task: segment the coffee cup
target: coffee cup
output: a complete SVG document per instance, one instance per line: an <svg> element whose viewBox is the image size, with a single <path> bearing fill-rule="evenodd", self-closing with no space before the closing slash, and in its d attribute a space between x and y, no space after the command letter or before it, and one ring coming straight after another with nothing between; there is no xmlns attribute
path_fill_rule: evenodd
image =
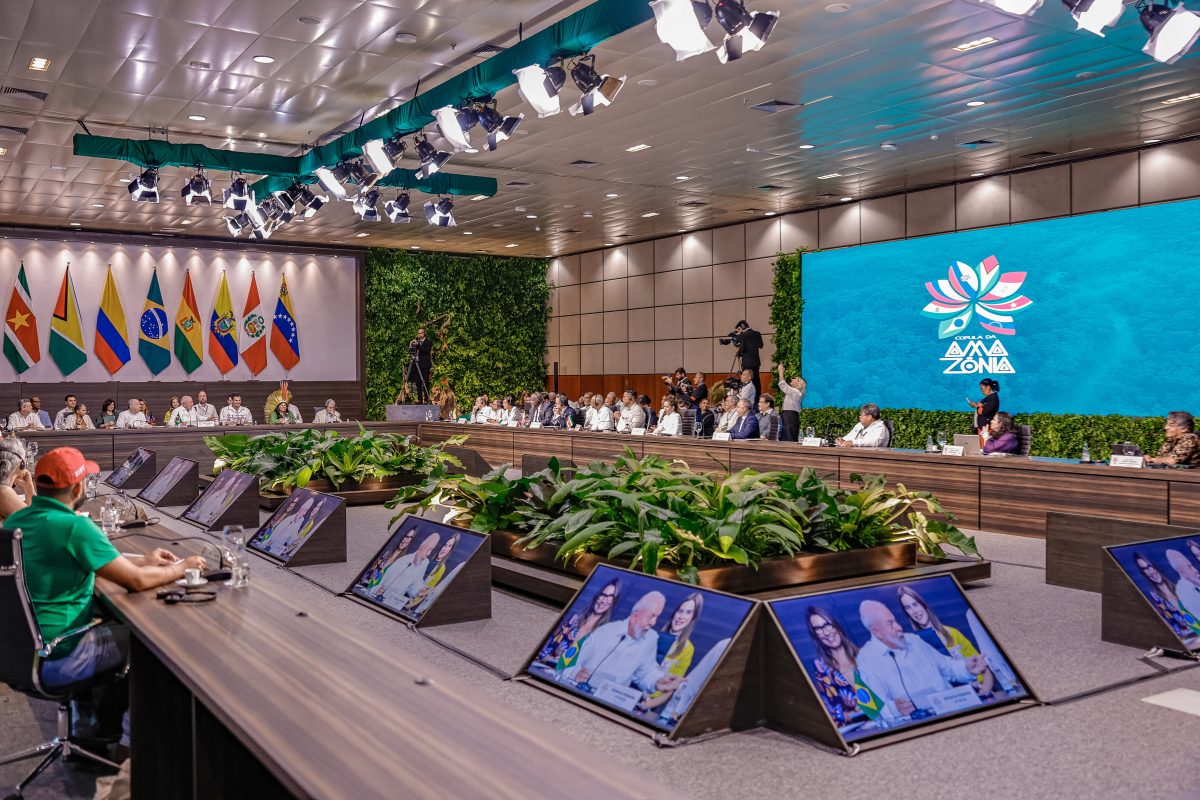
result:
<svg viewBox="0 0 1200 800"><path fill-rule="evenodd" d="M200 582L200 570L196 568L185 569L185 581L189 584L195 584Z"/></svg>

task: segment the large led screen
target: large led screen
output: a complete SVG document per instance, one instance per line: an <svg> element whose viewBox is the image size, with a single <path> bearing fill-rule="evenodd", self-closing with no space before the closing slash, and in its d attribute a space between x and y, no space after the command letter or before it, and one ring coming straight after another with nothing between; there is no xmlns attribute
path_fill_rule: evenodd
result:
<svg viewBox="0 0 1200 800"><path fill-rule="evenodd" d="M224 470L217 475L208 487L182 514L180 518L208 528L226 512L236 499L257 480L255 476L230 470Z"/></svg>
<svg viewBox="0 0 1200 800"><path fill-rule="evenodd" d="M249 546L286 563L343 501L337 497L297 487L283 502L249 542Z"/></svg>
<svg viewBox="0 0 1200 800"><path fill-rule="evenodd" d="M1108 547L1108 552L1132 582L1144 598L1188 650L1200 650L1200 534Z"/></svg>
<svg viewBox="0 0 1200 800"><path fill-rule="evenodd" d="M137 448L108 476L105 483L114 488L121 489L134 473L154 455L155 451L144 448Z"/></svg>
<svg viewBox="0 0 1200 800"><path fill-rule="evenodd" d="M162 498L188 473L190 467L197 465L195 461L175 456L168 465L153 478L149 484L138 493L137 498L156 506Z"/></svg>

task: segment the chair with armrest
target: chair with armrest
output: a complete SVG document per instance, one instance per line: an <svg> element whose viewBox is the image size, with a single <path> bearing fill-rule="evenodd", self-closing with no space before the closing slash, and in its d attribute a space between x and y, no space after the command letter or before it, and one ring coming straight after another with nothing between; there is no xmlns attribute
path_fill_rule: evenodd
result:
<svg viewBox="0 0 1200 800"><path fill-rule="evenodd" d="M893 421L888 419L884 419L883 423L887 431L887 439L879 445L885 448L891 447L894 440L895 427Z"/></svg>
<svg viewBox="0 0 1200 800"><path fill-rule="evenodd" d="M52 689L45 686L41 679L41 665L63 642L100 624L101 619L94 619L87 625L64 634L49 642L44 641L35 617L23 574L20 530L0 529L0 682L32 698L51 701L57 704L57 734L49 741L16 753L0 757L0 766L40 756L42 760L17 786L11 797L20 797L25 788L58 758L84 758L116 770L118 765L83 748L74 738L70 703L73 697L93 687L121 677L125 671L101 674L82 682Z"/></svg>
<svg viewBox="0 0 1200 800"><path fill-rule="evenodd" d="M1019 455L1024 456L1029 456L1031 452L1032 440L1032 434L1030 425L1016 425L1016 431L1019 442Z"/></svg>
<svg viewBox="0 0 1200 800"><path fill-rule="evenodd" d="M681 435L691 437L695 435L695 429L697 414L695 409L689 408L681 412Z"/></svg>

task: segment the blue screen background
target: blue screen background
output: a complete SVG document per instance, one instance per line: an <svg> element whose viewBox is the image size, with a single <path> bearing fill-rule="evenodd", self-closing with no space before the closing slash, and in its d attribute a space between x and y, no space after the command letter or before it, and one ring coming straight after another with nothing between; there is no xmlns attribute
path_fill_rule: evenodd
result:
<svg viewBox="0 0 1200 800"><path fill-rule="evenodd" d="M805 254L803 258L803 365L809 388L805 405L850 407L873 401L885 407L969 411L963 396L979 399L978 379L989 375L1001 382L1001 408L1008 411L1155 416L1176 408L1200 410L1200 383L1182 378L1200 359L1200 345L1188 300L1197 274L1194 233L1200 220L1200 201L1187 201ZM996 336L1008 351L1016 374L943 375L943 357L953 338L938 338L938 321L920 313L931 298L924 283L947 279L947 270L959 260L973 268L990 255L997 257L1002 272L1028 273L1020 291L1033 305L1013 317L1016 334ZM976 317L963 334L994 335L980 327Z"/></svg>

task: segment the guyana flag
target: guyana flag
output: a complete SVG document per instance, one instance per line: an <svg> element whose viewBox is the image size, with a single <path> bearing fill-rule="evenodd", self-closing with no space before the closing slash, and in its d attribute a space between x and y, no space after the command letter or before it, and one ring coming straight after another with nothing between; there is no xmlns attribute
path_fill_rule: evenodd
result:
<svg viewBox="0 0 1200 800"><path fill-rule="evenodd" d="M210 356L222 374L230 372L238 363L239 356L237 336L238 330L238 322L235 318L230 294L226 277L223 273L210 320L209 331L209 348Z"/></svg>
<svg viewBox="0 0 1200 800"><path fill-rule="evenodd" d="M52 315L49 346L49 354L65 378L89 360L87 356L76 294L70 276L68 263Z"/></svg>
<svg viewBox="0 0 1200 800"><path fill-rule="evenodd" d="M185 371L190 374L201 365L203 357L202 325L190 275L190 269L185 274L185 281L182 295L175 320L174 343L174 351Z"/></svg>
<svg viewBox="0 0 1200 800"><path fill-rule="evenodd" d="M139 320L139 331L138 352L153 375L157 375L169 366L171 353L168 340L169 327L156 269L149 287L142 314Z"/></svg>
<svg viewBox="0 0 1200 800"><path fill-rule="evenodd" d="M3 350L5 356L18 374L23 373L40 360L41 355L35 316L32 310L32 304L24 266L22 262L10 296L5 315L5 324Z"/></svg>
<svg viewBox="0 0 1200 800"><path fill-rule="evenodd" d="M860 673L856 670L854 674L854 683L856 694L857 707L871 720L877 719L882 712L884 703L862 680Z"/></svg>
<svg viewBox="0 0 1200 800"><path fill-rule="evenodd" d="M292 368L300 361L300 348L298 340L298 327L285 277L283 276L273 319L273 325L270 337L270 348L286 371Z"/></svg>

